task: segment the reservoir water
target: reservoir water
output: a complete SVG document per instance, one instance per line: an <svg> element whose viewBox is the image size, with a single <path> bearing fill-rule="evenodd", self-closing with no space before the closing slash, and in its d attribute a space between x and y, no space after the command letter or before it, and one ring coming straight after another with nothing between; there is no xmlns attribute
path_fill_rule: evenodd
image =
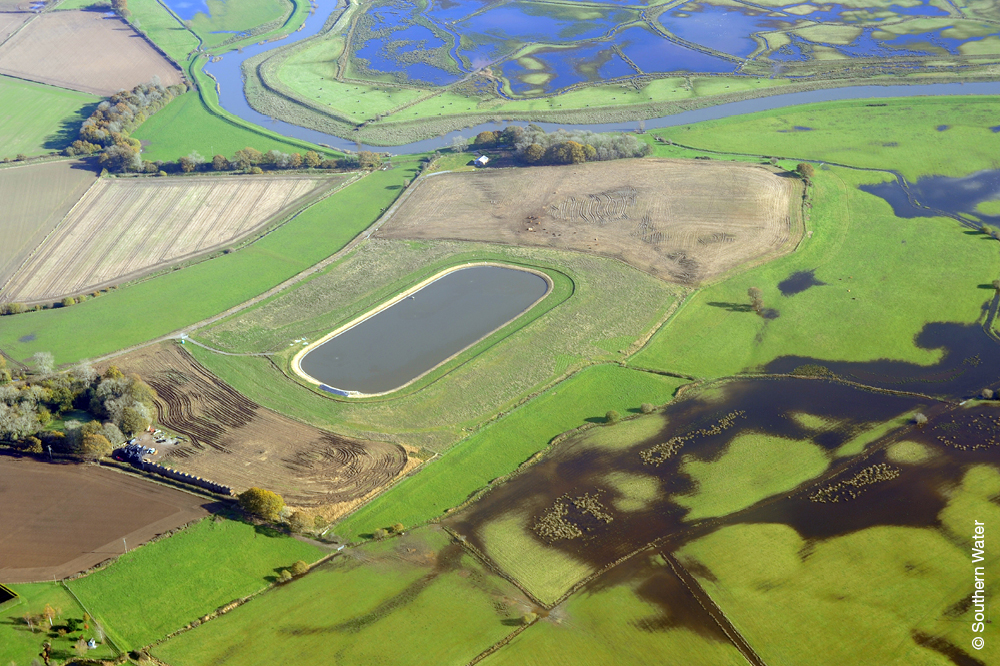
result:
<svg viewBox="0 0 1000 666"><path fill-rule="evenodd" d="M525 270L488 265L463 268L446 274L342 331L310 350L297 361L297 369L333 393L379 394L394 390L421 376L523 313L549 291L549 281L539 274Z"/></svg>

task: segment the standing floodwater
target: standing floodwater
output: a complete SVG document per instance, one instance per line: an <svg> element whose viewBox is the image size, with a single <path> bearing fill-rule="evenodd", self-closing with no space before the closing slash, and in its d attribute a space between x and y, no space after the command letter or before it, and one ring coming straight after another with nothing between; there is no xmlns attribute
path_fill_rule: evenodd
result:
<svg viewBox="0 0 1000 666"><path fill-rule="evenodd" d="M340 390L371 394L391 391L420 376L516 317L547 293L550 284L542 276L528 271L494 266L476 266L451 272L327 341L305 355L298 364L302 371L317 381Z"/></svg>

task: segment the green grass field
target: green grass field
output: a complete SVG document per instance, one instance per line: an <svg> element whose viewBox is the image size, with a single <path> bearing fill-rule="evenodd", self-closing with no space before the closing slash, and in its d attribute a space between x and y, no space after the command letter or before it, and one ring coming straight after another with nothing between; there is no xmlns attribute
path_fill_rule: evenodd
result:
<svg viewBox="0 0 1000 666"><path fill-rule="evenodd" d="M956 221L943 218L900 219L894 216L889 205L881 199L858 190L856 185L882 181L880 174L834 168L816 173L811 220L806 224L813 236L804 238L797 252L700 290L631 362L636 366L663 369L706 377L725 376L768 363L776 357L789 354L836 360L861 361L888 358L932 366L942 352L917 348L912 340L927 322L948 321L968 323L976 320L985 297L979 286L1000 273L1000 256L993 245L967 233ZM781 296L776 285L794 272L815 270L815 277L826 284L789 297ZM781 312L777 319L765 320L751 312L733 311L732 306L745 304L750 286L762 289L764 304Z"/></svg>
<svg viewBox="0 0 1000 666"><path fill-rule="evenodd" d="M49 641L52 645L52 654L56 659L65 660L75 656L74 645L81 636L101 641L98 648L87 652L88 658L101 659L113 659L115 655L111 648L97 633L95 625L91 622L90 629L83 630L81 621L79 631L61 636L56 632L59 627L65 628L67 619L82 620L85 612L61 583L46 582L8 586L20 596L20 603L0 610L0 663L27 666L36 659L41 663L40 655L43 641ZM47 604L58 612L50 628L47 622L43 625L49 631L42 631L38 627L33 632L23 619L26 613L36 616L41 614Z"/></svg>
<svg viewBox="0 0 1000 666"><path fill-rule="evenodd" d="M528 611L523 595L508 582L485 569L480 562L449 543L441 531L425 529L382 543L375 543L344 554L308 573L304 578L282 586L217 619L154 648L153 654L173 666L191 666L237 664L241 666L320 663L363 665L464 664L513 631L521 614Z"/></svg>
<svg viewBox="0 0 1000 666"><path fill-rule="evenodd" d="M497 478L514 471L519 465L544 448L557 435L590 421L603 421L605 412L614 409L625 415L645 403L662 404L669 401L683 380L627 370L613 365L602 365L584 370L537 397L530 402L460 443L439 458L430 462L416 475L405 480L338 524L334 529L341 537L352 538L371 533L374 529L399 522L408 525L420 524L463 502L473 493Z"/></svg>
<svg viewBox="0 0 1000 666"><path fill-rule="evenodd" d="M972 610L962 602L974 589L974 571L970 559L969 542L975 519L988 525L1000 523L1000 506L988 499L1000 492L1000 473L995 466L971 467L958 487L948 491L948 505L939 515L941 529L879 526L808 543L791 527L775 524L727 526L680 549L681 562L698 563L689 569L766 663L781 664L808 663L818 666L857 663L861 654L865 663L947 664L949 660L934 650L918 646L912 635L918 632L950 642L958 650L984 663L995 663L1000 654L1000 634L994 625L986 625L985 649L977 652L970 647ZM1000 562L1000 554L986 550L986 599L1000 591L1000 584L987 574Z"/></svg>
<svg viewBox="0 0 1000 666"><path fill-rule="evenodd" d="M112 640L123 650L137 649L150 643L229 602L257 592L275 580L278 572L299 560L314 562L325 554L320 549L287 536L232 520L209 518L168 538L142 547L122 556L107 568L70 582L69 586L96 618L101 621Z"/></svg>
<svg viewBox="0 0 1000 666"><path fill-rule="evenodd" d="M844 101L805 105L654 131L652 133L683 144L712 150L825 161L859 167L897 170L910 180L926 175L963 176L981 169L998 168L997 153L1000 149L1000 134L991 131L1000 110L998 98L985 96L921 97L858 101ZM794 131L793 127L809 127L810 131ZM945 131L937 131L938 126L949 126Z"/></svg>
<svg viewBox="0 0 1000 666"><path fill-rule="evenodd" d="M61 150L76 139L80 126L100 101L96 96L20 80L0 75L0 152L0 156L13 158L20 153L30 156Z"/></svg>
<svg viewBox="0 0 1000 666"><path fill-rule="evenodd" d="M0 333L0 348L15 358L25 359L38 350L54 353L57 364L71 363L150 340L223 311L263 292L335 252L374 221L399 193L402 183L412 177L416 163L404 163L399 169L374 173L327 198L253 244L238 251L132 285L72 307L35 312L6 318Z"/></svg>
<svg viewBox="0 0 1000 666"><path fill-rule="evenodd" d="M205 0L209 10L208 14L199 11L189 23L191 29L203 39L205 46L210 48L231 38L233 33L243 32L281 19L293 11L295 4L287 0Z"/></svg>
<svg viewBox="0 0 1000 666"><path fill-rule="evenodd" d="M659 666L667 662L689 666L737 666L747 663L733 645L702 634L696 629L675 621L676 617L687 614L681 605L694 601L671 597L667 609L649 599L649 592L663 584L654 575L632 578L616 584L581 590L572 596L552 615L537 622L499 650L481 662L485 666L620 664ZM666 568L660 560L658 568Z"/></svg>
<svg viewBox="0 0 1000 666"><path fill-rule="evenodd" d="M261 151L277 150L288 153L298 152L302 155L310 149L325 154L331 153L311 144L281 137L266 130L228 119L224 114L212 113L197 92L193 91L178 97L142 124L131 136L143 142L142 157L146 160L174 161L195 151L209 159L218 153L231 158L236 151L249 146Z"/></svg>
<svg viewBox="0 0 1000 666"><path fill-rule="evenodd" d="M190 53L198 47L198 38L193 34L172 14L156 0L132 0L127 4L131 15L129 20L132 25L143 32L172 59L179 64L183 65L187 60Z"/></svg>

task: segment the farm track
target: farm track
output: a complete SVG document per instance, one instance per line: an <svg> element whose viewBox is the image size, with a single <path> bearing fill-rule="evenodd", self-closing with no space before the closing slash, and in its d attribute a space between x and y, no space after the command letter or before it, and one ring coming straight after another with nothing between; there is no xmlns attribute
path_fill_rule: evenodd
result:
<svg viewBox="0 0 1000 666"><path fill-rule="evenodd" d="M141 350L117 362L123 369L139 373L156 391L157 421L170 430L184 435L190 441L169 449L165 459L184 471L228 485L239 491L251 486L263 486L280 493L290 505L313 508L354 501L390 483L404 469L407 454L396 444L350 439L297 422L262 407L214 377L174 344Z"/></svg>

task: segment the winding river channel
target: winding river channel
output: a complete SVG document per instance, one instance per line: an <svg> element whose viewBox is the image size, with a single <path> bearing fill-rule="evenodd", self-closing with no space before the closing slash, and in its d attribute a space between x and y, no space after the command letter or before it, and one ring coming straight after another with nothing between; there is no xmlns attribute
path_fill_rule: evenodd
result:
<svg viewBox="0 0 1000 666"><path fill-rule="evenodd" d="M1000 81L992 82L950 83L914 85L861 85L802 92L780 94L717 105L678 113L645 121L645 129L655 129L810 103L841 100L938 95L991 95L1000 94ZM319 9L307 18L301 30L278 42L251 45L240 52L227 52L219 61L206 64L204 69L218 81L221 107L247 121L286 136L329 146L339 150L356 150L356 143L351 140L274 119L253 109L249 104L244 93L243 62L266 51L308 39L320 33L331 13L343 10L337 1L323 0L318 3ZM449 146L455 137L469 137L485 130L493 130L508 124L528 125L528 122L496 123L491 122L451 132L438 137L395 146L361 146L365 149L403 154L423 152ZM614 123L575 125L539 122L535 124L549 131L560 128L592 130L596 132L637 130L640 121Z"/></svg>

